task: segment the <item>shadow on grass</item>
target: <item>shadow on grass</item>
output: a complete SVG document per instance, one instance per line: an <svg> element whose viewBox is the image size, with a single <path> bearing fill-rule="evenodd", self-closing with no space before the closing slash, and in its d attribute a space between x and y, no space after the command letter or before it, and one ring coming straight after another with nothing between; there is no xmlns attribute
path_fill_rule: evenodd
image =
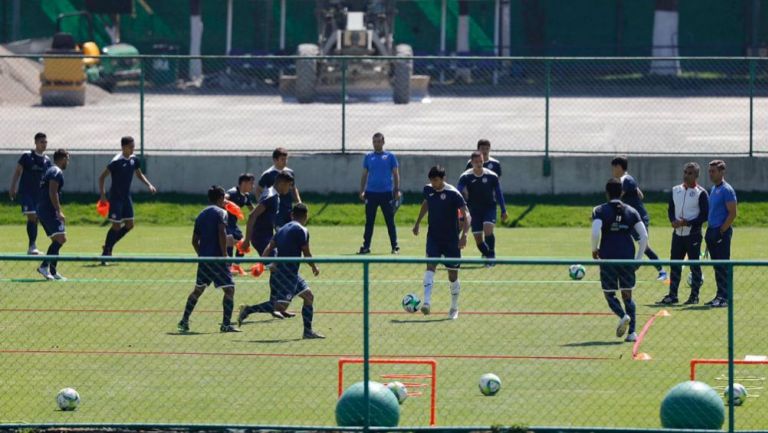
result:
<svg viewBox="0 0 768 433"><path fill-rule="evenodd" d="M561 347L583 347L604 346L608 346L623 345L625 341L621 340L615 341L587 341L583 342L569 343L561 345Z"/></svg>
<svg viewBox="0 0 768 433"><path fill-rule="evenodd" d="M508 227L517 227L520 223L527 215L531 213L536 206L535 202L528 205L528 206L519 216L512 220L508 223L504 224Z"/></svg>
<svg viewBox="0 0 768 433"><path fill-rule="evenodd" d="M207 332L209 333L201 332L189 331L185 332L181 332L175 331L177 332L167 332L166 335L173 336L185 336L206 335L211 335L214 333L212 332Z"/></svg>
<svg viewBox="0 0 768 433"><path fill-rule="evenodd" d="M292 339L272 339L256 340L240 341L243 342L247 343L270 344L277 344L294 342L304 340L301 338L294 338Z"/></svg>
<svg viewBox="0 0 768 433"><path fill-rule="evenodd" d="M443 318L423 319L409 319L405 320L395 319L390 320L390 323L398 324L421 323L427 324L430 323L436 323L448 321L451 321L451 319L447 317Z"/></svg>

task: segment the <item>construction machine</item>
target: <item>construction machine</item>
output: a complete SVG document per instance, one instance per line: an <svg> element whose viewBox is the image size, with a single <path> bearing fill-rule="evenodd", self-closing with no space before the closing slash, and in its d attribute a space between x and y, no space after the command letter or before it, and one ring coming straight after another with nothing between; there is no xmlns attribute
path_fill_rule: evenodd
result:
<svg viewBox="0 0 768 433"><path fill-rule="evenodd" d="M352 96L373 97L390 94L395 104L408 104L413 96L425 96L430 77L413 75L413 51L410 45L394 43L395 0L316 0L316 15L318 27L318 42L299 44L296 63L296 76L283 75L280 79L281 93L285 96L294 96L299 103L310 103L326 94L339 97L344 80L347 94ZM355 59L333 59L324 56L360 56Z"/></svg>

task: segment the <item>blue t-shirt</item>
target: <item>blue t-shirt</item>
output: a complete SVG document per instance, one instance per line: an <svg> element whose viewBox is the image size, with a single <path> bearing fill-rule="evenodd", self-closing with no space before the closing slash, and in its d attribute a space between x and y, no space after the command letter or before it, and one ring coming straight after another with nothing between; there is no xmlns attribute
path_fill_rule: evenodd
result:
<svg viewBox="0 0 768 433"><path fill-rule="evenodd" d="M39 192L40 182L44 173L53 165L49 157L45 155L39 155L33 150L23 153L17 163L24 168L19 183L18 193L22 195L30 195L35 198Z"/></svg>
<svg viewBox="0 0 768 433"><path fill-rule="evenodd" d="M366 155L363 162L363 166L368 172L367 181L365 191L374 193L393 192L393 178L392 171L399 166L395 155L387 151L380 152L382 153L371 152Z"/></svg>
<svg viewBox="0 0 768 433"><path fill-rule="evenodd" d="M466 187L468 194L468 205L472 211L477 210L484 210L495 207L498 201L501 205L503 213L505 210L500 188L499 178L494 172L489 169L483 169L483 175L477 176L470 168L460 176L457 186L458 191L463 191Z"/></svg>
<svg viewBox="0 0 768 433"><path fill-rule="evenodd" d="M223 209L215 205L212 205L205 208L196 218L193 232L199 236L199 243L198 256L203 257L222 257L222 253L219 241L219 225L226 224L227 216L227 212Z"/></svg>
<svg viewBox="0 0 768 433"><path fill-rule="evenodd" d="M260 235L273 233L280 202L280 198L275 188L269 187L263 191L258 203L259 204L265 206L265 211L257 217L253 227L253 235L258 234Z"/></svg>
<svg viewBox="0 0 768 433"><path fill-rule="evenodd" d="M260 186L264 189L274 186L275 180L279 173L283 172L293 175L295 180L295 175L293 170L287 167L282 170L279 170L273 166L264 171L259 179L258 184ZM293 201L292 191L287 192L289 193L280 196L280 207L278 211L279 217L279 222L285 223L290 220L290 213L292 209Z"/></svg>
<svg viewBox="0 0 768 433"><path fill-rule="evenodd" d="M238 186L230 188L226 193L229 198L227 199L241 208L247 206L252 205L252 197L251 193L241 193L241 192ZM228 212L228 226L232 228L237 227L237 216Z"/></svg>
<svg viewBox="0 0 768 433"><path fill-rule="evenodd" d="M429 184L424 187L423 192L424 199L427 200L428 208L428 238L438 243L447 243L458 242L458 210L466 205L464 198L454 186L445 183L443 190L437 191Z"/></svg>
<svg viewBox="0 0 768 433"><path fill-rule="evenodd" d="M110 173L112 179L109 194L110 199L129 198L131 185L135 170L136 171L140 169L139 159L134 154L127 158L121 153L118 153L111 161L107 167Z"/></svg>
<svg viewBox="0 0 768 433"><path fill-rule="evenodd" d="M273 239L278 257L302 257L302 248L309 243L309 234L307 229L296 221L291 221L280 228L275 235ZM295 274L299 272L300 263L281 263L277 265L278 271L287 272Z"/></svg>
<svg viewBox="0 0 768 433"><path fill-rule="evenodd" d="M710 193L709 200L708 227L713 229L718 228L723 225L728 215L726 204L737 201L735 190L725 180L719 185L712 186Z"/></svg>
<svg viewBox="0 0 768 433"><path fill-rule="evenodd" d="M483 167L488 169L494 172L497 176L501 177L502 173L500 162L494 158L489 157L489 159L483 163ZM472 168L472 164L471 159L469 159L465 168L468 170Z"/></svg>
<svg viewBox="0 0 768 433"><path fill-rule="evenodd" d="M593 209L592 220L602 220L601 235L599 249L599 254L602 259L635 259L635 253L634 241L632 235L632 230L637 223L642 221L638 212L632 207L620 201L616 200L598 206Z"/></svg>
<svg viewBox="0 0 768 433"><path fill-rule="evenodd" d="M626 174L621 177L622 187L623 194L621 200L624 203L634 208L639 214L642 220L647 223L649 219L647 212L639 196L638 185L635 179L630 174Z"/></svg>
<svg viewBox="0 0 768 433"><path fill-rule="evenodd" d="M38 201L38 208L48 210L54 209L49 194L49 185L52 180L58 182L58 186L57 195L61 201L61 191L64 185L63 171L58 166L54 165L46 170L40 181Z"/></svg>

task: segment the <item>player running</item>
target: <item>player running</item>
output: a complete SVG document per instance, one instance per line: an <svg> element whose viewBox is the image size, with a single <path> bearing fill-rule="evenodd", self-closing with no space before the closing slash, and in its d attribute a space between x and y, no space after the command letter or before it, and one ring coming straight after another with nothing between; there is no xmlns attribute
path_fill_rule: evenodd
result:
<svg viewBox="0 0 768 433"><path fill-rule="evenodd" d="M252 190L253 192L255 177L252 173L244 173L239 176L237 186L233 187L226 192L226 199L230 201L239 207L247 207L250 211L254 210ZM243 253L233 247L234 243L243 239L243 235L237 224L237 216L229 212L227 228L228 243L227 252L229 257L243 257ZM246 273L240 265L235 263L231 267L232 274L245 275Z"/></svg>
<svg viewBox="0 0 768 433"><path fill-rule="evenodd" d="M428 174L429 182L423 189L424 199L413 230L414 235L418 235L421 221L425 215L429 212L426 248L426 257L431 258L461 258L460 249L464 248L468 231L471 223L465 218L460 237L456 229L459 223L458 210L465 215L469 215L465 200L455 187L444 182L446 171L441 165L432 166ZM449 312L449 318L453 320L458 318L458 302L460 290L460 284L458 277L459 262L443 262L448 272L448 278L450 283L451 305ZM428 263L424 276L424 302L421 308L421 312L426 315L431 313L431 295L436 267L435 263Z"/></svg>
<svg viewBox="0 0 768 433"><path fill-rule="evenodd" d="M259 197L265 189L274 186L277 175L284 172L290 174L295 180L295 175L292 169L287 167L288 153L285 148L279 147L273 151L272 157L273 161L273 166L263 172L258 182L258 185L255 196ZM276 220L276 227L280 227L284 224L290 221L290 214L293 202L300 203L301 199L299 191L294 182L289 192L281 193L280 198L280 206Z"/></svg>
<svg viewBox="0 0 768 433"><path fill-rule="evenodd" d="M27 218L26 228L29 241L27 255L37 255L41 252L37 249L36 242L38 230L37 204L40 198L40 182L44 173L53 165L50 158L44 154L47 147L47 135L39 131L34 137L35 149L23 153L18 161L9 189L9 196L12 201L18 197L22 212ZM18 181L18 192L16 187Z"/></svg>
<svg viewBox="0 0 768 433"><path fill-rule="evenodd" d="M41 179L39 186L39 200L37 204L37 216L47 235L52 241L46 253L49 256L57 256L63 245L67 241L65 225L65 217L61 204L61 191L64 185L63 171L67 168L69 160L69 153L63 149L58 149L53 156L53 165L46 170ZM57 260L43 261L37 271L46 279L51 280L66 281L65 277L57 271Z"/></svg>

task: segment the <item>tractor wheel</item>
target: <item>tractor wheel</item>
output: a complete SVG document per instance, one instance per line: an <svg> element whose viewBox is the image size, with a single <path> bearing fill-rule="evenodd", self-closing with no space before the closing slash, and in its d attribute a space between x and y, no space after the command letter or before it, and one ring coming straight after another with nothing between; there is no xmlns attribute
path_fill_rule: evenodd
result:
<svg viewBox="0 0 768 433"><path fill-rule="evenodd" d="M396 46L396 55L398 59L394 61L393 92L393 100L395 104L408 104L410 101L410 82L413 69L413 51L411 46L406 44L400 44ZM403 58L402 60L398 58Z"/></svg>
<svg viewBox="0 0 768 433"><path fill-rule="evenodd" d="M317 59L302 58L296 60L296 72L295 95L299 103L310 103L314 101L316 92L317 70ZM298 48L298 55L302 57L314 57L319 55L319 47L314 44L300 44Z"/></svg>

